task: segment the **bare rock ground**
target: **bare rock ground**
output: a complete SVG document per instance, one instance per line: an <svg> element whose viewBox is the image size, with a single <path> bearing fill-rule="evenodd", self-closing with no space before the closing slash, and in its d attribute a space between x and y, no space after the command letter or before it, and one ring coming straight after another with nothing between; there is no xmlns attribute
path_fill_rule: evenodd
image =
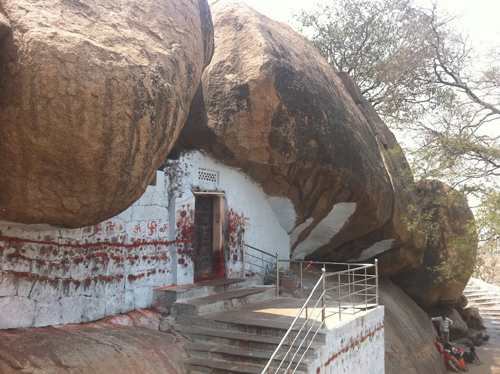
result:
<svg viewBox="0 0 500 374"><path fill-rule="evenodd" d="M469 373L478 374L500 374L500 338L493 338L484 345L476 348L476 352L479 358L483 363L480 367L475 364L468 364ZM468 350L465 346L459 345L463 350Z"/></svg>
<svg viewBox="0 0 500 374"><path fill-rule="evenodd" d="M184 361L186 356L182 348L183 338L166 327L166 319L152 311L144 310L120 315L97 323L30 329L0 330L0 374L40 373L61 374L59 373L100 374L118 373L125 374L185 374Z"/></svg>

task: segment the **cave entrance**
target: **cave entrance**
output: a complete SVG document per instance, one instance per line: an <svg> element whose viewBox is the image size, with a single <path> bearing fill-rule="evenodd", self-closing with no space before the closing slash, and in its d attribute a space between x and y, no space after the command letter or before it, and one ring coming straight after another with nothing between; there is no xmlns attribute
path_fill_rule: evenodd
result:
<svg viewBox="0 0 500 374"><path fill-rule="evenodd" d="M195 193L195 208L194 227L195 231L194 246L194 282L224 277L224 258L222 250L223 246L222 239L222 223L221 221L224 195L219 193Z"/></svg>

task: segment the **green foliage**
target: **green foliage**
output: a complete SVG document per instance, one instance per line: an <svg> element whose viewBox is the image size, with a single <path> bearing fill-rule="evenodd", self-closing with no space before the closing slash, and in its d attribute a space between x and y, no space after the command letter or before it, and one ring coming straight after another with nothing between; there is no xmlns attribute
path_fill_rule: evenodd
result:
<svg viewBox="0 0 500 374"><path fill-rule="evenodd" d="M448 90L443 90L434 82L433 49L429 41L433 37L428 25L430 21L429 15L416 8L410 0L373 0L369 1L357 0L338 0L329 5L318 5L318 9L311 11L303 11L293 15L302 25L302 31L312 33L311 39L314 44L335 70L345 72L352 76L365 96L385 119L395 124L409 123L422 116L424 111L446 102L454 95Z"/></svg>
<svg viewBox="0 0 500 374"><path fill-rule="evenodd" d="M500 48L496 46L487 52L474 51L468 35L458 31L459 19L437 9L435 5L429 9L419 8L410 0L337 0L328 5L318 5L316 10L299 12L293 16L302 25L302 29L335 70L349 73L355 80L362 92L389 126L402 132L411 142L404 147L411 162L411 169L401 170L399 177L412 181L414 175L419 179L440 179L478 204L475 211L478 220L477 231L486 250L498 249L497 244L500 228L500 201L498 192L500 185L500 150L498 125L500 121ZM436 221L436 211L428 210L422 213L419 206L408 207L407 222L411 229L418 229L419 220L426 222L425 229L433 232L446 223ZM438 270L444 277L451 272L444 263ZM400 149L389 150L389 157L399 157ZM466 250L467 244L458 240L453 246Z"/></svg>
<svg viewBox="0 0 500 374"><path fill-rule="evenodd" d="M419 196L418 203L407 206L406 221L410 230L422 230L428 237L428 252L425 259L426 270L436 283L451 283L464 284L472 272L474 267L477 247L477 229L476 222L462 195L444 184L434 181L422 181L415 186L416 190Z"/></svg>

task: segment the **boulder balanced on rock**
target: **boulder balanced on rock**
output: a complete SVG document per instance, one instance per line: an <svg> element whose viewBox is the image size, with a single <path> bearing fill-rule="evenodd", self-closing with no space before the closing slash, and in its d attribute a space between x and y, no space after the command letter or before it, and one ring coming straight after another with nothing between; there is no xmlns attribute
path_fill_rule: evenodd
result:
<svg viewBox="0 0 500 374"><path fill-rule="evenodd" d="M457 304L468 281L474 269L476 258L478 241L474 223L474 217L465 197L442 182L436 181L424 181L419 184L418 188L421 198L421 205L424 216L428 217L426 224L429 235L429 241L425 252L423 264L416 269L399 274L391 279L397 284L422 307L426 307L439 304L451 308Z"/></svg>
<svg viewBox="0 0 500 374"><path fill-rule="evenodd" d="M99 1L5 0L0 3L0 10L12 24L12 30L0 44L0 157L0 220L31 224L46 224L73 228L96 224L123 211L139 198L172 147L186 119L192 98L199 84L202 72L213 52L213 32L210 11L205 0L195 1L180 0L162 1Z"/></svg>
<svg viewBox="0 0 500 374"><path fill-rule="evenodd" d="M243 4L218 1L212 8L217 43L213 59L203 76L203 83L194 99L188 120L177 145L178 150L189 148L202 149L220 162L241 169L263 188L282 225L291 236L291 252L294 259L315 259L368 261L385 252L381 266L381 274L389 275L420 265L425 245L425 235L412 235L399 217L413 197L395 181L398 162L389 161L387 147L397 146L395 138L380 120L367 120L368 114L362 112L346 90L342 81L310 42L283 24L269 19Z"/></svg>

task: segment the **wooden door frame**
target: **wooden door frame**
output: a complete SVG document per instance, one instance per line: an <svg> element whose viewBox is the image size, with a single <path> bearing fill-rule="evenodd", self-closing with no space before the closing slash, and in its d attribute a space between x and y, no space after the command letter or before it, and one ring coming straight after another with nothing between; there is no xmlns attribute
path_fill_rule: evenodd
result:
<svg viewBox="0 0 500 374"><path fill-rule="evenodd" d="M213 268L214 272L212 276L203 276L199 278L194 278L194 283L212 279L225 278L225 267L224 244L224 237L223 233L225 204L225 193L218 191L193 191L193 195L196 197L209 197L213 199L213 234L212 238L213 244Z"/></svg>

